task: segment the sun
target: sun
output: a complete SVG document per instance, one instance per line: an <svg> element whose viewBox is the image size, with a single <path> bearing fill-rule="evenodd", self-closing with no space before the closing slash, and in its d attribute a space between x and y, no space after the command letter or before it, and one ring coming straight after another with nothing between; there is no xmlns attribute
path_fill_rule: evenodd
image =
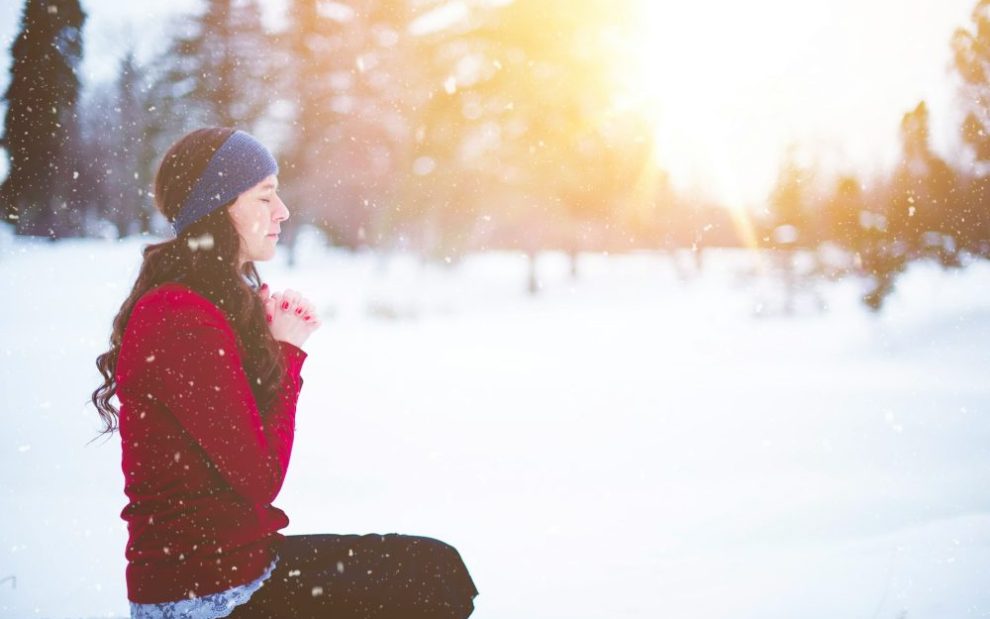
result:
<svg viewBox="0 0 990 619"><path fill-rule="evenodd" d="M634 108L648 120L653 132L653 163L668 173L675 187L709 199L728 209L742 244L754 250L759 246L752 215L765 207L767 188L773 184L783 146L793 130L782 110L795 102L788 100L787 85L807 52L809 31L794 25L807 23L816 10L796 0L715 0L705 3L672 2L665 0L631 0L634 18L628 23L629 31L614 44L616 90L625 107Z"/></svg>
<svg viewBox="0 0 990 619"><path fill-rule="evenodd" d="M785 26L799 21L808 8L793 0L716 0L706 3L671 2L662 0L629 0L634 3L635 25L617 48L617 79L624 97L634 102L653 124L657 163L683 185L699 188L725 206L736 209L757 206L775 168L780 142L786 138L787 127L777 122L783 76L789 74L803 49L802 33Z"/></svg>

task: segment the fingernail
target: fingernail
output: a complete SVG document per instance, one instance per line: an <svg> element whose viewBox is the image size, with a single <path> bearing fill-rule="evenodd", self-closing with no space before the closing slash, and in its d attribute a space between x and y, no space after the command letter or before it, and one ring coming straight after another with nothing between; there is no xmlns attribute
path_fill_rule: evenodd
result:
<svg viewBox="0 0 990 619"><path fill-rule="evenodd" d="M297 315L302 314L302 310L303 311L301 308L297 308L295 311L295 312Z"/></svg>
<svg viewBox="0 0 990 619"><path fill-rule="evenodd" d="M260 289L262 290L266 290L268 287L267 283L262 284L262 285Z"/></svg>
<svg viewBox="0 0 990 619"><path fill-rule="evenodd" d="M273 317L271 314L267 314L266 317L268 323L272 322L273 318Z"/></svg>
<svg viewBox="0 0 990 619"><path fill-rule="evenodd" d="M289 305L287 301L282 303L282 309L288 309Z"/></svg>

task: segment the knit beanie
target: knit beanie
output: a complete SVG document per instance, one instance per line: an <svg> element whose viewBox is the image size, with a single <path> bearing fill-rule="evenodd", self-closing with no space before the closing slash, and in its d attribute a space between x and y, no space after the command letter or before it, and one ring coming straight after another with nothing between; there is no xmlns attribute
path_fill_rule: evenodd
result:
<svg viewBox="0 0 990 619"><path fill-rule="evenodd" d="M172 225L177 236L190 225L206 216L215 210L233 201L242 193L271 175L279 173L277 162L267 148L251 135L238 129L227 139L213 155L203 173L199 178L178 213Z"/></svg>

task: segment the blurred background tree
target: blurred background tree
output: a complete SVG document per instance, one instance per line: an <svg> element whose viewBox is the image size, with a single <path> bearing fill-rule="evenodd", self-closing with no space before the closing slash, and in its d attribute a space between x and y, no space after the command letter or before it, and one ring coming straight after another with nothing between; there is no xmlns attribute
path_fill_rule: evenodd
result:
<svg viewBox="0 0 990 619"><path fill-rule="evenodd" d="M10 82L4 96L7 107L4 123L4 134L0 144L6 149L10 164L8 173L0 187L0 207L5 221L13 222L18 234L56 238L80 235L82 230L81 205L77 191L79 175L79 119L77 111L80 83L77 72L83 53L82 31L86 16L77 0L28 0L24 5L19 32L11 46L12 59Z"/></svg>
<svg viewBox="0 0 990 619"><path fill-rule="evenodd" d="M297 232L305 224L317 226L332 245L407 250L448 265L472 250L507 249L530 255L529 290L539 290L535 254L551 249L567 253L575 276L580 252L646 250L670 251L681 273L700 270L707 247L732 246L773 253L786 286L797 290L799 277L818 278L822 270L798 270L798 258L835 247L849 258L843 272L866 280L865 305L878 309L893 290L897 275L913 260L932 259L949 269L974 257L990 258L990 219L985 203L990 154L987 69L990 63L990 0L976 2L970 27L958 29L951 41L965 119L961 128L969 161L947 161L931 147L929 109L923 101L901 119L901 160L888 175L869 180L853 169L828 177L814 166L800 165L793 149L784 158L766 202L749 208L714 203L702 186L682 191L659 163L654 109L629 93L628 66L644 60L623 41L641 16L631 2L543 0L450 3L439 0L357 0L349 3L287 0L280 20L266 22L257 0L203 0L197 10L170 22L162 51L141 62L133 48L123 51L115 80L89 84L81 98L76 70L82 54L80 30L85 17L76 2L26 2L14 53L3 142L12 165L0 189L2 212L21 234L109 236L171 232L153 206L151 183L159 158L175 139L198 125L228 125L254 132L273 148L280 162L280 192L294 214L283 226L283 240L294 263Z"/></svg>

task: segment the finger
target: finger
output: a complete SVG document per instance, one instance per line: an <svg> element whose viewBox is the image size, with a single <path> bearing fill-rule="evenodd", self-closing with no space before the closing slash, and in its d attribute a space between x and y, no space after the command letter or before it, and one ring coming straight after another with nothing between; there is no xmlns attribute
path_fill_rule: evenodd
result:
<svg viewBox="0 0 990 619"><path fill-rule="evenodd" d="M294 310L296 306L298 306L302 300L302 296L296 291L291 289L287 289L286 292L285 297L288 301L290 305L290 309Z"/></svg>
<svg viewBox="0 0 990 619"><path fill-rule="evenodd" d="M311 317L315 314L315 308L311 302L304 298L300 298L298 305L299 311L296 313L305 320Z"/></svg>
<svg viewBox="0 0 990 619"><path fill-rule="evenodd" d="M294 315L300 317L307 311L306 305L307 303L306 299L302 297L302 295L295 291L291 291L291 294L287 295L287 299L289 303L288 311Z"/></svg>
<svg viewBox="0 0 990 619"><path fill-rule="evenodd" d="M275 312L275 303L274 299L269 298L265 299L263 304L267 322L271 323L273 320Z"/></svg>
<svg viewBox="0 0 990 619"><path fill-rule="evenodd" d="M277 300L277 306L280 311L285 312L290 312L293 306L293 302L291 298L288 294L289 291L285 291Z"/></svg>
<svg viewBox="0 0 990 619"><path fill-rule="evenodd" d="M284 293L274 293L269 300L268 312L274 316L277 314L285 314L289 313L291 305L290 305L288 300L284 297Z"/></svg>

